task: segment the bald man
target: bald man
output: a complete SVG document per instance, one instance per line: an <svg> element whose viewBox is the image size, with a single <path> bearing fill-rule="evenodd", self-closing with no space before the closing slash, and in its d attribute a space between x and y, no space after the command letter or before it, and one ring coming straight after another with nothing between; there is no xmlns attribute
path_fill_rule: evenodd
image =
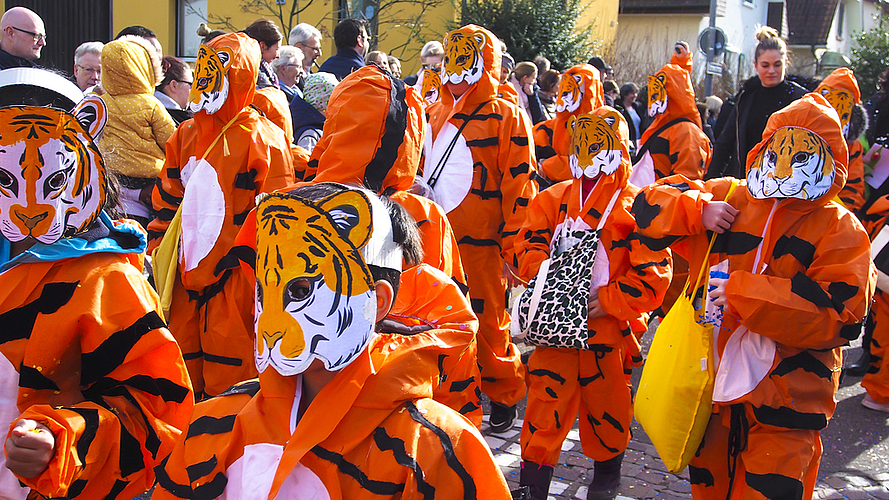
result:
<svg viewBox="0 0 889 500"><path fill-rule="evenodd" d="M31 67L36 66L35 61L40 58L42 48L46 45L46 33L43 21L36 13L24 7L12 7L4 13L0 21L0 70L16 67Z"/></svg>

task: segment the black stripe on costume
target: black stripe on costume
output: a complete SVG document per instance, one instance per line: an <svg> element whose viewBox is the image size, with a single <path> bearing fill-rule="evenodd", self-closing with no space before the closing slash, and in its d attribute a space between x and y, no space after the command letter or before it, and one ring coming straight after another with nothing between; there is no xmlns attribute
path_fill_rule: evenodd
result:
<svg viewBox="0 0 889 500"><path fill-rule="evenodd" d="M660 205L656 204L649 204L643 192L640 192L636 197L631 208L631 213L634 215L637 226L642 229L649 227L654 218L660 213Z"/></svg>
<svg viewBox="0 0 889 500"><path fill-rule="evenodd" d="M119 495L129 484L130 482L117 479L112 487L110 491L104 498L104 500L115 500Z"/></svg>
<svg viewBox="0 0 889 500"><path fill-rule="evenodd" d="M827 423L827 419L825 415L820 413L803 413L788 407L783 407L777 408L766 406L753 407L754 414L756 418L760 423L777 427L792 429L820 430L826 427Z"/></svg>
<svg viewBox="0 0 889 500"><path fill-rule="evenodd" d="M211 354L204 351L203 357L204 361L209 362L231 366L242 366L243 360L239 358L230 357Z"/></svg>
<svg viewBox="0 0 889 500"><path fill-rule="evenodd" d="M195 500L212 500L217 498L222 495L227 484L227 478L223 472L219 472L211 481L203 484L194 488L192 498Z"/></svg>
<svg viewBox="0 0 889 500"><path fill-rule="evenodd" d="M0 335L0 344L15 340L29 338L33 329L38 314L50 314L54 313L63 306L68 303L79 285L79 282L55 282L44 285L39 297L33 301L20 307L8 311L0 315L0 322L3 326Z"/></svg>
<svg viewBox="0 0 889 500"><path fill-rule="evenodd" d="M149 230L148 231L148 240L151 241L163 237L165 233L163 231Z"/></svg>
<svg viewBox="0 0 889 500"><path fill-rule="evenodd" d="M558 395L551 387L547 386L546 388L545 386L545 391L550 397L554 399L558 399Z"/></svg>
<svg viewBox="0 0 889 500"><path fill-rule="evenodd" d="M494 239L479 239L473 238L469 236L464 236L458 240L458 244L463 244L484 247L491 246L495 246L501 249L501 243Z"/></svg>
<svg viewBox="0 0 889 500"><path fill-rule="evenodd" d="M499 144L499 137L490 137L488 138L477 139L466 141L466 146L471 147L482 147L495 146Z"/></svg>
<svg viewBox="0 0 889 500"><path fill-rule="evenodd" d="M470 402L467 403L457 411L462 415L466 415L474 411L480 407L477 404Z"/></svg>
<svg viewBox="0 0 889 500"><path fill-rule="evenodd" d="M68 489L67 498L73 499L80 495L88 483L88 481L84 479L79 479L72 482Z"/></svg>
<svg viewBox="0 0 889 500"><path fill-rule="evenodd" d="M696 467L690 465L688 466L689 474L689 483L694 484L701 485L705 487L710 487L714 486L715 482L713 474L708 469Z"/></svg>
<svg viewBox="0 0 889 500"><path fill-rule="evenodd" d="M465 390L475 381L475 377L473 376L467 379L458 381L454 381L451 383L449 391L452 392L460 392Z"/></svg>
<svg viewBox="0 0 889 500"><path fill-rule="evenodd" d="M816 247L811 243L795 236L782 235L775 244L772 255L776 259L788 254L795 258L803 267L807 268L813 263Z"/></svg>
<svg viewBox="0 0 889 500"><path fill-rule="evenodd" d="M511 176L515 177L519 175L526 174L530 172L530 167L527 162L523 162L518 165L509 169Z"/></svg>
<svg viewBox="0 0 889 500"><path fill-rule="evenodd" d="M537 160L543 160L555 156L557 154L553 147L549 145L535 145L535 151Z"/></svg>
<svg viewBox="0 0 889 500"><path fill-rule="evenodd" d="M202 358L204 353L201 351L196 351L198 352L182 353L183 359L183 360L188 361L196 359Z"/></svg>
<svg viewBox="0 0 889 500"><path fill-rule="evenodd" d="M77 442L76 447L77 453L81 463L87 463L86 458L88 454L90 446L97 433L100 421L97 409L72 407L70 410L80 415L84 422L84 429L80 437Z"/></svg>
<svg viewBox="0 0 889 500"><path fill-rule="evenodd" d="M712 252L713 253L721 253L729 255L740 255L748 253L756 249L762 240L762 237L744 232L737 232L728 230L723 233L717 235Z"/></svg>
<svg viewBox="0 0 889 500"><path fill-rule="evenodd" d="M794 356L783 359L775 369L771 372L770 376L783 376L796 370L800 369L825 379L830 380L832 375L832 370L826 366L820 361L809 353L804 351Z"/></svg>
<svg viewBox="0 0 889 500"><path fill-rule="evenodd" d="M689 190L690 189L690 185L686 182L682 182L680 183L666 183L663 185L672 187L680 191L681 192L685 192Z"/></svg>
<svg viewBox="0 0 889 500"><path fill-rule="evenodd" d="M140 442L128 431L124 425L120 425L120 435L119 442L120 446L119 463L121 477L125 477L145 469L145 464L143 458Z"/></svg>
<svg viewBox="0 0 889 500"><path fill-rule="evenodd" d="M169 205L178 206L182 203L182 197L175 196L169 193L163 189L162 184L160 180L158 180L155 186L155 190L159 195L162 200Z"/></svg>
<svg viewBox="0 0 889 500"><path fill-rule="evenodd" d="M859 288L842 282L831 282L827 292L816 282L802 272L798 272L791 280L791 292L819 307L832 308L838 312L842 312L845 307L843 303L857 293Z"/></svg>
<svg viewBox="0 0 889 500"><path fill-rule="evenodd" d="M502 114L496 113L482 114L468 115L464 113L455 113L452 118L456 120L469 121L485 121L489 119L502 120L503 118Z"/></svg>
<svg viewBox="0 0 889 500"><path fill-rule="evenodd" d="M234 225L239 227L243 225L252 209L251 207L243 212L238 214L234 214L232 219Z"/></svg>
<svg viewBox="0 0 889 500"><path fill-rule="evenodd" d="M617 430L622 433L626 431L619 421L609 414L606 411L603 415L603 419L610 424Z"/></svg>
<svg viewBox="0 0 889 500"><path fill-rule="evenodd" d="M636 288L622 282L618 282L618 285L621 291L634 298L638 298L642 296L642 292Z"/></svg>
<svg viewBox="0 0 889 500"><path fill-rule="evenodd" d="M165 322L153 310L139 319L129 327L114 333L102 342L94 351L80 355L82 368L81 381L81 386L90 386L110 373L116 368L124 363L125 358L142 337L153 330L166 327Z"/></svg>
<svg viewBox="0 0 889 500"><path fill-rule="evenodd" d="M398 156L398 150L404 141L407 124L408 107L405 101L406 89L403 81L392 77L386 71L379 72L388 78L390 82L389 104L384 126L384 132L380 140L380 146L377 150L365 169L364 178L365 185L375 192L382 191L384 180L392 168Z"/></svg>
<svg viewBox="0 0 889 500"><path fill-rule="evenodd" d="M186 467L186 472L189 478L189 481L193 483L213 472L218 464L218 460L215 454L209 459Z"/></svg>
<svg viewBox="0 0 889 500"><path fill-rule="evenodd" d="M219 260L214 270L214 275L218 276L227 269L239 268L241 262L248 263L255 271L256 259L256 250L246 245L233 246L226 255Z"/></svg>
<svg viewBox="0 0 889 500"><path fill-rule="evenodd" d="M248 381L239 383L230 387L215 397L221 397L235 395L245 394L251 397L255 396L258 392L260 387L258 379L253 379Z"/></svg>
<svg viewBox="0 0 889 500"><path fill-rule="evenodd" d="M840 337L844 339L849 341L857 339L862 332L862 325L859 321L859 323L849 324L844 324L840 329L839 333Z"/></svg>
<svg viewBox="0 0 889 500"><path fill-rule="evenodd" d="M166 169L166 174L167 178L172 179L177 179L177 180L181 179L181 172L179 168L177 167L170 167Z"/></svg>
<svg viewBox="0 0 889 500"><path fill-rule="evenodd" d="M495 190L486 190L471 188L470 193L479 197L483 200L493 199L497 199L502 198L502 193L499 189Z"/></svg>
<svg viewBox="0 0 889 500"><path fill-rule="evenodd" d="M461 480L463 487L464 499L475 499L477 495L477 491L476 486L472 477L460 462L455 453L450 437L444 430L428 421L420 412L413 401L406 401L405 404L412 419L436 434L441 442L442 448L446 462Z"/></svg>
<svg viewBox="0 0 889 500"><path fill-rule="evenodd" d="M88 400L98 400L102 394L107 394L112 389L120 387L131 387L137 390L157 397L161 397L165 402L171 402L182 403L189 394L188 388L177 384L168 379L151 377L147 375L136 375L122 381L107 377L102 378L87 389L84 393Z"/></svg>
<svg viewBox="0 0 889 500"><path fill-rule="evenodd" d="M771 473L767 474L755 474L745 470L745 481L750 488L760 493L766 498L770 499L793 500L803 500L804 488L801 481L783 475Z"/></svg>
<svg viewBox="0 0 889 500"><path fill-rule="evenodd" d="M544 369L536 369L534 370L530 370L529 373L530 375L544 377L544 376L549 377L563 385L565 384L566 380L563 376L556 372Z"/></svg>
<svg viewBox="0 0 889 500"><path fill-rule="evenodd" d="M19 387L37 390L47 390L60 391L60 389L54 381L48 378L35 368L21 364L19 370Z"/></svg>
<svg viewBox="0 0 889 500"><path fill-rule="evenodd" d="M598 434L597 427L602 424L589 413L587 416L588 423L590 423L592 430L594 434L599 441L601 445L611 453L618 453L619 451L618 449L608 446L602 438Z"/></svg>
<svg viewBox="0 0 889 500"><path fill-rule="evenodd" d="M236 419L236 415L229 415L218 418L212 416L206 415L198 418L189 425L188 431L186 436L186 440L196 436L208 434L211 435L217 435L227 433L232 431Z"/></svg>
<svg viewBox="0 0 889 500"><path fill-rule="evenodd" d="M640 275L644 274L644 270L650 267L665 267L668 265L668 261L669 260L665 259L659 262L649 262L642 264L630 266L636 271L640 272ZM646 287L651 287L648 284L643 282ZM612 250L615 248L613 246Z"/></svg>
<svg viewBox="0 0 889 500"><path fill-rule="evenodd" d="M240 189L244 189L253 191L257 188L255 180L259 172L255 169L250 169L249 171L236 174L234 181L234 187Z"/></svg>
<svg viewBox="0 0 889 500"><path fill-rule="evenodd" d="M165 468L170 457L168 456L164 458L160 464L156 466L154 470L156 478L157 484L159 486L177 498L190 499L194 498L193 490L189 484L182 485L174 482L170 477Z"/></svg>
<svg viewBox="0 0 889 500"><path fill-rule="evenodd" d="M474 313L479 314L483 314L485 307L485 303L484 299L478 298L470 298L471 307ZM483 378L482 380L484 380L484 376Z"/></svg>
<svg viewBox="0 0 889 500"><path fill-rule="evenodd" d="M601 372L599 373L589 377L582 377L578 379L579 384L583 387L587 386L588 385L598 379L604 376Z"/></svg>
<svg viewBox="0 0 889 500"><path fill-rule="evenodd" d="M374 441L379 449L383 451L392 451L393 457L399 465L410 468L417 483L417 492L422 494L422 498L430 500L434 499L435 495L435 488L424 480L424 473L417 461L408 454L405 448L405 441L388 435L383 427L377 427L373 434Z"/></svg>
<svg viewBox="0 0 889 500"><path fill-rule="evenodd" d="M667 248L680 238L677 236L668 236L661 238L654 238L643 235L639 233L631 233L626 239L628 244L635 240L646 246L648 248L654 251L660 251Z"/></svg>
<svg viewBox="0 0 889 500"><path fill-rule="evenodd" d="M374 480L367 477L366 473L360 469L357 465L347 461L341 454L322 448L319 444L312 448L311 452L320 458L335 464L340 472L354 479L364 489L374 494L381 495L395 495L404 491L404 483L396 483L385 481Z"/></svg>
<svg viewBox="0 0 889 500"><path fill-rule="evenodd" d="M510 136L510 141L518 146L523 147L528 146L529 142L529 141L528 137L518 136L512 136L511 138Z"/></svg>
<svg viewBox="0 0 889 500"><path fill-rule="evenodd" d="M168 222L172 221L176 213L176 209L164 208L160 208L162 209L156 210L156 218L162 221Z"/></svg>

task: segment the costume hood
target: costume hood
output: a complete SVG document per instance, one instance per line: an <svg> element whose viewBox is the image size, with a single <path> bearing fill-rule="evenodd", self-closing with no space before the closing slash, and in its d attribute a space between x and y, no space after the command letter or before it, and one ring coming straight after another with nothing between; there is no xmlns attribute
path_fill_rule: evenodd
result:
<svg viewBox="0 0 889 500"><path fill-rule="evenodd" d="M856 139L867 129L866 122L862 123L862 119L866 121L866 113L862 113L860 90L856 79L852 71L848 68L838 68L825 78L814 91L824 97L834 108L837 112L846 138L852 140Z"/></svg>
<svg viewBox="0 0 889 500"><path fill-rule="evenodd" d="M656 131L664 125L677 118L688 118L700 128L702 125L700 115L697 109L694 90L688 72L675 64L668 64L655 74L649 76L648 93L649 103L648 108L650 113L655 112L653 121L642 135L642 144Z"/></svg>
<svg viewBox="0 0 889 500"><path fill-rule="evenodd" d="M553 133L552 144L557 145L568 145L571 139L571 132L568 128L568 121L573 117L585 113L589 113L604 106L604 95L599 71L590 64L580 64L569 69L562 75L556 100L556 112L555 123L552 127Z"/></svg>
<svg viewBox="0 0 889 500"><path fill-rule="evenodd" d="M581 179L584 175L591 178L602 175L590 195L607 200L614 191L624 188L628 184L632 165L629 152L629 126L620 112L608 106L602 106L594 111L576 116L569 121L568 132L572 134L570 162L576 190L580 192ZM589 150L596 150L596 154L590 157ZM600 193L610 193L603 197Z"/></svg>
<svg viewBox="0 0 889 500"><path fill-rule="evenodd" d="M433 130L437 132L454 114L463 110L470 112L482 103L496 98L499 92L499 78L502 60L502 54L499 41L491 32L484 28L471 24L450 32L445 36L443 43L445 54L441 71L441 85L440 100L448 112L429 117ZM471 82L471 86L459 99L455 99L446 86L447 82L458 83L463 81Z"/></svg>
<svg viewBox="0 0 889 500"><path fill-rule="evenodd" d="M242 33L230 33L215 38L206 44L200 46L194 72L194 79L189 96L189 108L198 122L210 120L210 115L215 116L225 124L253 102L261 57L260 47L257 41Z"/></svg>
<svg viewBox="0 0 889 500"><path fill-rule="evenodd" d="M313 150L310 162L317 165L316 182L335 182L356 186L364 186L379 194L389 191L407 190L413 183L420 162L426 127L423 101L416 90L374 65L360 68L346 77L336 87L329 100L327 117L321 138Z"/></svg>
<svg viewBox="0 0 889 500"><path fill-rule="evenodd" d="M753 198L804 198L821 205L828 203L843 187L848 174L848 151L837 112L821 94L812 92L773 114L767 122L762 141L749 152L747 158L747 187ZM789 170L788 166L792 167L793 183L800 187L795 190L775 187L782 182ZM804 162L794 159L801 152L808 155Z"/></svg>
<svg viewBox="0 0 889 500"><path fill-rule="evenodd" d="M131 94L153 94L156 86L163 79L163 73L161 67L161 60L155 48L142 37L129 35L107 43L102 50L102 88L111 96Z"/></svg>

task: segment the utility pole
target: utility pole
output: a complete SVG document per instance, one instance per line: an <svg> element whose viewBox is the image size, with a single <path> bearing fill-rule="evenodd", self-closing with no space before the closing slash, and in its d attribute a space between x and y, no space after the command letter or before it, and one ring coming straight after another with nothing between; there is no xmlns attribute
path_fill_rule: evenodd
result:
<svg viewBox="0 0 889 500"><path fill-rule="evenodd" d="M709 31L707 53L707 65L705 73L705 92L706 96L712 95L713 83L713 76L709 71L710 62L711 63L715 61L716 29L716 16L718 0L710 0L709 15L709 25L711 29Z"/></svg>

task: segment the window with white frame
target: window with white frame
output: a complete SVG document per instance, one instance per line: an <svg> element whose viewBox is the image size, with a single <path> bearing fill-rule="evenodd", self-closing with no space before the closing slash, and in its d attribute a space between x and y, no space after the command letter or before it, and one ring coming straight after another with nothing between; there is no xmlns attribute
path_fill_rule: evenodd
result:
<svg viewBox="0 0 889 500"><path fill-rule="evenodd" d="M197 54L202 38L197 35L197 30L200 24L206 22L208 0L177 0L177 52L179 57L188 58L195 58Z"/></svg>

